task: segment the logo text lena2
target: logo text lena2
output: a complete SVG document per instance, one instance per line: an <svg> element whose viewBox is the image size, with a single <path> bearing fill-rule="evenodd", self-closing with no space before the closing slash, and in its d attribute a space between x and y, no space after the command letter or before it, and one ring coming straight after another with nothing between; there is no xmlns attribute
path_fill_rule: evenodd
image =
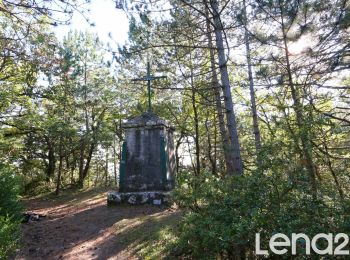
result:
<svg viewBox="0 0 350 260"><path fill-rule="evenodd" d="M278 255L283 255L288 253L292 255L296 255L298 246L299 245L299 253L307 255L311 255L311 249L315 254L322 255L349 255L348 245L349 239L348 235L344 233L341 233L334 235L331 233L326 234L322 233L315 235L311 240L306 234L300 233L292 233L291 238L286 235L281 233L277 233L272 236L269 241L269 248L271 253ZM269 255L269 249L261 249L260 234L256 232L255 239L255 251L256 255ZM320 242L322 242L322 246L319 246ZM301 243L303 248L300 248Z"/></svg>

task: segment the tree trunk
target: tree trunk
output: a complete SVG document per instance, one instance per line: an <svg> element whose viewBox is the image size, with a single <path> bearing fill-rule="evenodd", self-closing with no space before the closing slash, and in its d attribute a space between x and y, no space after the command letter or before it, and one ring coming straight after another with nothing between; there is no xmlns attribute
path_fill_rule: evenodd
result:
<svg viewBox="0 0 350 260"><path fill-rule="evenodd" d="M190 70L191 76L190 75L191 91L191 96L192 106L194 114L194 120L195 134L194 138L196 151L196 163L195 172L197 175L200 174L201 166L200 162L200 158L199 131L199 121L197 108L196 101L196 91L194 85L193 72L192 57L190 54L190 62L191 62L190 66Z"/></svg>
<svg viewBox="0 0 350 260"><path fill-rule="evenodd" d="M344 191L342 189L340 184L336 173L333 168L327 144L326 143L325 136L324 139L324 144L326 155L326 162L329 169L331 173L337 189L340 197L343 203L344 199Z"/></svg>
<svg viewBox="0 0 350 260"><path fill-rule="evenodd" d="M63 149L63 143L65 138L64 137L66 133L65 132L65 128L64 128L60 130L59 149L59 166L57 179L55 195L59 195L61 183L62 170L63 166L63 158L65 157ZM67 123L66 117L66 113L65 115L66 110L67 90L67 84L65 84L64 87L64 100L62 112L62 117L64 125L65 127Z"/></svg>
<svg viewBox="0 0 350 260"><path fill-rule="evenodd" d="M288 76L288 84L290 88L293 102L293 108L295 112L296 119L297 125L299 132L299 138L301 142L302 150L302 156L305 160L306 168L309 175L310 181L311 186L314 194L316 197L317 190L315 169L312 156L312 145L309 138L310 138L309 129L305 126L305 122L301 104L298 90L295 87L293 80L292 71L289 58L289 53L285 25L283 16L284 14L282 6L280 2L281 20L281 27L284 47L284 51L286 62L286 68Z"/></svg>
<svg viewBox="0 0 350 260"><path fill-rule="evenodd" d="M210 132L208 116L209 118L209 109L206 114L205 126L207 138L208 147L207 148L207 155L211 165L211 171L213 175L216 175L217 173L216 161L214 157L213 159L212 152L211 134Z"/></svg>
<svg viewBox="0 0 350 260"><path fill-rule="evenodd" d="M95 147L96 143L95 138L92 143L90 145L88 156L87 155L85 166L83 170L82 174L79 179L79 185L82 189L85 178L88 174L88 173L90 166L91 161Z"/></svg>
<svg viewBox="0 0 350 260"><path fill-rule="evenodd" d="M64 156L63 158L62 145L62 137L61 137L59 148L59 160L58 173L57 178L56 189L55 194L58 195L59 195L60 190L61 180L63 164L63 160Z"/></svg>
<svg viewBox="0 0 350 260"><path fill-rule="evenodd" d="M223 93L226 113L227 125L229 139L231 144L230 149L232 153L233 159L233 172L229 172L229 174L238 175L243 175L243 165L241 155L240 146L238 138L236 119L233 104L229 76L227 66L227 61L224 46L223 31L224 29L221 22L219 8L217 0L211 0L210 2L213 12L214 31L216 40L216 48L217 48L221 80Z"/></svg>
<svg viewBox="0 0 350 260"><path fill-rule="evenodd" d="M77 160L77 159L76 155L75 150L72 155L73 159L73 163L72 161L70 169L71 173L71 184L72 186L75 182L74 177L74 172L76 168Z"/></svg>
<svg viewBox="0 0 350 260"><path fill-rule="evenodd" d="M247 22L246 5L245 0L243 0L243 11L244 27L245 25L244 32L244 37L246 52L247 65L248 73L249 84L250 94L251 107L253 124L253 130L255 141L255 147L257 155L257 161L258 165L261 165L261 160L259 154L262 145L261 144L261 138L258 120L256 103L255 92L253 75L252 70L251 58L251 54L249 38L247 27Z"/></svg>
<svg viewBox="0 0 350 260"><path fill-rule="evenodd" d="M80 188L83 188L83 184L84 176L83 178L84 170L84 165L85 147L85 141L83 137L81 140L80 148L79 165L79 177L78 184Z"/></svg>
<svg viewBox="0 0 350 260"><path fill-rule="evenodd" d="M52 146L50 142L48 142L48 159L47 172L47 176L46 181L49 182L54 175L55 170L56 166L56 159L53 146Z"/></svg>
<svg viewBox="0 0 350 260"><path fill-rule="evenodd" d="M107 188L108 184L108 158L109 160L108 148L106 148L106 152L105 163L105 185Z"/></svg>
<svg viewBox="0 0 350 260"><path fill-rule="evenodd" d="M183 131L180 132L180 137L176 140L175 151L176 168L176 173L179 173L179 164L180 166L179 161L180 160L179 153L179 148L182 143L182 139L183 139L185 135Z"/></svg>
<svg viewBox="0 0 350 260"><path fill-rule="evenodd" d="M215 56L213 48L213 41L210 28L210 24L207 18L206 22L206 26L208 42L208 46L210 51L210 61L212 76L212 82L211 82L215 97L216 111L217 111L218 119L220 134L222 141L223 153L225 161L227 173L232 173L234 170L232 154L230 152L230 147L231 147L227 131L225 126L225 122L223 109L221 101L220 88L218 77L216 70L215 61ZM209 16L207 7L206 9L206 15Z"/></svg>
<svg viewBox="0 0 350 260"><path fill-rule="evenodd" d="M116 134L114 134L113 141L113 164L114 180L114 184L117 185L117 163L116 148Z"/></svg>
<svg viewBox="0 0 350 260"><path fill-rule="evenodd" d="M85 165L84 166L85 154L86 138L89 137L90 131L90 127L88 114L87 101L87 65L85 61L84 63L84 96L83 94L84 102L84 110L85 122L86 132L84 136L82 136L81 141L80 150L79 171L79 179L78 184L80 188L83 188L84 181L86 174L86 167L87 161Z"/></svg>

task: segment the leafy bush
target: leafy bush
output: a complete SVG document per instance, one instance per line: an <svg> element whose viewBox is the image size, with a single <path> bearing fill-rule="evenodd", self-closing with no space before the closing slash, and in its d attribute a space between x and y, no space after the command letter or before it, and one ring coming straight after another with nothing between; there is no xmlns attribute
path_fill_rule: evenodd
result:
<svg viewBox="0 0 350 260"><path fill-rule="evenodd" d="M49 183L45 180L42 178L38 177L38 179L31 180L24 185L22 195L26 195L35 196L51 192L53 189L54 184Z"/></svg>
<svg viewBox="0 0 350 260"><path fill-rule="evenodd" d="M18 200L19 186L19 182L15 175L10 168L1 163L0 164L0 259L6 259L9 255L13 254L17 247L20 235L20 229L21 213L22 209L20 204Z"/></svg>
<svg viewBox="0 0 350 260"><path fill-rule="evenodd" d="M271 236L276 233L283 233L289 236L293 233L304 233L311 237L318 233L348 233L350 220L346 212L346 202L322 196L322 189L316 198L309 193L307 182L293 182L277 174L266 175L257 173L241 177L234 177L221 180L210 175L203 175L199 177L186 173L180 176L175 194L175 199L179 205L190 209L181 224L180 236L175 246L176 250L184 256L190 256L196 259L211 259L240 257L242 253L253 255L255 250L255 234L260 232L261 248L268 249L268 242ZM298 244L299 253L303 254L303 244Z"/></svg>
<svg viewBox="0 0 350 260"><path fill-rule="evenodd" d="M7 216L0 216L0 259L5 259L10 255L12 255L15 251L18 245L18 241L20 234L19 227L20 223L19 221Z"/></svg>

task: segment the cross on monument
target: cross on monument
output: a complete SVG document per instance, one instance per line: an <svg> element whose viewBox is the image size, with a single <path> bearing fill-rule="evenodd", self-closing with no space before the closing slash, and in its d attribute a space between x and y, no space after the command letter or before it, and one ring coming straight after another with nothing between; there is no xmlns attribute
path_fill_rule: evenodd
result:
<svg viewBox="0 0 350 260"><path fill-rule="evenodd" d="M147 81L148 99L148 112L150 112L152 111L151 106L151 81L154 80L158 79L167 78L166 76L152 76L150 70L150 64L151 63L147 62L147 75L145 77L133 79L132 81Z"/></svg>

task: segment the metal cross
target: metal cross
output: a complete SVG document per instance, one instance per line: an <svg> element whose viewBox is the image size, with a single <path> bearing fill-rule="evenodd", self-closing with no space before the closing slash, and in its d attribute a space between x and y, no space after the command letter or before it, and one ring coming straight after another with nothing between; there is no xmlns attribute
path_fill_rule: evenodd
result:
<svg viewBox="0 0 350 260"><path fill-rule="evenodd" d="M154 80L158 79L167 78L166 76L152 76L150 70L150 64L151 63L147 62L147 75L145 77L133 79L132 81L147 81L148 97L148 112L150 112L152 111L151 106L151 81Z"/></svg>

